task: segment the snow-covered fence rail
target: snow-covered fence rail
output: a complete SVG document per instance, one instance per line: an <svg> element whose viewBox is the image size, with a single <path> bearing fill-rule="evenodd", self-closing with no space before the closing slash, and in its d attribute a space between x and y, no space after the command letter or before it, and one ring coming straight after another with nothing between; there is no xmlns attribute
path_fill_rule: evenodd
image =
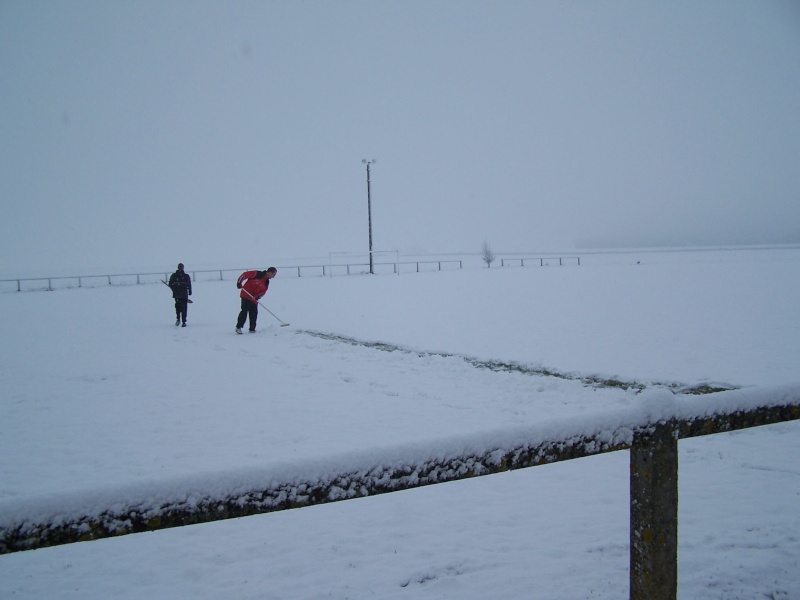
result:
<svg viewBox="0 0 800 600"><path fill-rule="evenodd" d="M545 266L558 264L559 266L570 265L580 266L580 257L574 256L576 257L569 256L571 257L558 257L536 258L501 258L501 267L512 266L519 266L523 267L532 265Z"/></svg>
<svg viewBox="0 0 800 600"><path fill-rule="evenodd" d="M740 389L699 396L675 396L664 387L644 391L635 406L613 412L555 421L525 428L488 432L443 440L435 444L404 447L267 468L259 472L217 474L204 478L164 482L163 486L103 492L91 495L0 503L0 554L114 536L246 516L392 492L622 450L630 450L630 598L656 600L677 598L678 440L800 419L800 385L757 389Z"/></svg>

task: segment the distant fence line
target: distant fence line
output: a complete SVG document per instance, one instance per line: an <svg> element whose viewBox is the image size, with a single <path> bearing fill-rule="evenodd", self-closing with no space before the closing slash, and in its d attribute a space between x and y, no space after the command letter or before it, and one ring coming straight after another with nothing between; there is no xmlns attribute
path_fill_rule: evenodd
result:
<svg viewBox="0 0 800 600"><path fill-rule="evenodd" d="M90 288L108 285L116 286L152 284L167 280L172 272L151 272L145 273L110 274L27 278L0 280L0 291L5 292L18 291L50 291L88 287ZM278 268L282 275L288 274L298 277L318 277L365 274L369 272L369 263L283 266ZM463 260L449 260L415 261L374 263L376 273L388 273L436 271L463 269ZM219 281L235 279L246 269L214 269L210 270L189 270L193 282L206 281Z"/></svg>
<svg viewBox="0 0 800 600"><path fill-rule="evenodd" d="M567 264L572 264L580 266L580 257L545 257L541 258L501 258L501 267L514 266L518 264L522 267L526 266L526 261L529 263L538 263L539 266L548 266L556 263L560 266Z"/></svg>
<svg viewBox="0 0 800 600"><path fill-rule="evenodd" d="M168 280L171 272L150 272L148 273L135 273L19 278L0 280L0 292L45 291L80 288L93 288L107 285L118 286L152 284ZM325 277L367 274L370 266L368 262L363 263L300 265L278 267L282 274L299 277ZM447 260L399 261L374 263L375 274L392 274L428 272L463 269L463 261L459 259L445 259ZM574 264L580 265L580 257L553 257L549 258L501 258L501 266L526 266L538 262L539 266ZM230 280L238 277L244 269L189 270L193 282Z"/></svg>

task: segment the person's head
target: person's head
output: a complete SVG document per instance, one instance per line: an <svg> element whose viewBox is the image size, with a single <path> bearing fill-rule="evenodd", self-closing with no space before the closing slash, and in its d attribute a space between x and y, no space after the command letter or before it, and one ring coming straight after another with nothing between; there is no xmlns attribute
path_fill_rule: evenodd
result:
<svg viewBox="0 0 800 600"><path fill-rule="evenodd" d="M266 271L266 279L270 279L274 278L277 274L277 269L274 267L269 267Z"/></svg>
<svg viewBox="0 0 800 600"><path fill-rule="evenodd" d="M177 268L179 271L183 271L184 269L184 265L183 263L179 263L177 267Z"/></svg>

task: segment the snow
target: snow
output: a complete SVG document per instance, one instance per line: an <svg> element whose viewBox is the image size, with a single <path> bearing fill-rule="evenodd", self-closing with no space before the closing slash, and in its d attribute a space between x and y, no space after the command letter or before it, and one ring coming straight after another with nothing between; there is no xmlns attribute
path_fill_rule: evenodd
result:
<svg viewBox="0 0 800 600"><path fill-rule="evenodd" d="M22 522L52 522L134 505L145 512L167 503L196 503L207 497L248 491L266 482L319 481L335 474L508 447L518 442L581 434L624 435L624 425L654 417L700 415L798 398L800 354L800 248L608 253L582 256L580 266L482 268L466 260L464 270L387 275L296 278L289 269L280 271L263 302L291 327L284 328L262 309L257 334L233 334L238 302L234 281L195 281L188 328L175 328L170 294L161 284L0 294L3 360L0 364L0 528ZM487 598L617 598L628 593L628 454L617 452L539 467L327 505L0 556L0 598L221 598ZM800 597L800 425L794 422L680 441L679 592L682 598ZM683 395L682 390L702 384L739 389L710 395ZM628 387L591 385L612 378Z"/></svg>

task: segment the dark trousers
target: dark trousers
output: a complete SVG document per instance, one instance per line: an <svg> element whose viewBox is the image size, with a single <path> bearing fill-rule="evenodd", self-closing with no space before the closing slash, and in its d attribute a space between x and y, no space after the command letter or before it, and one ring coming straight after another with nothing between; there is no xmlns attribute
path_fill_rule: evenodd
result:
<svg viewBox="0 0 800 600"><path fill-rule="evenodd" d="M251 301L241 298L241 310L238 317L237 324L237 328L241 328L243 327L248 316L250 320L249 331L255 331L258 313L258 305Z"/></svg>
<svg viewBox="0 0 800 600"><path fill-rule="evenodd" d="M188 304L188 299L175 298L175 304L176 318L186 324Z"/></svg>

